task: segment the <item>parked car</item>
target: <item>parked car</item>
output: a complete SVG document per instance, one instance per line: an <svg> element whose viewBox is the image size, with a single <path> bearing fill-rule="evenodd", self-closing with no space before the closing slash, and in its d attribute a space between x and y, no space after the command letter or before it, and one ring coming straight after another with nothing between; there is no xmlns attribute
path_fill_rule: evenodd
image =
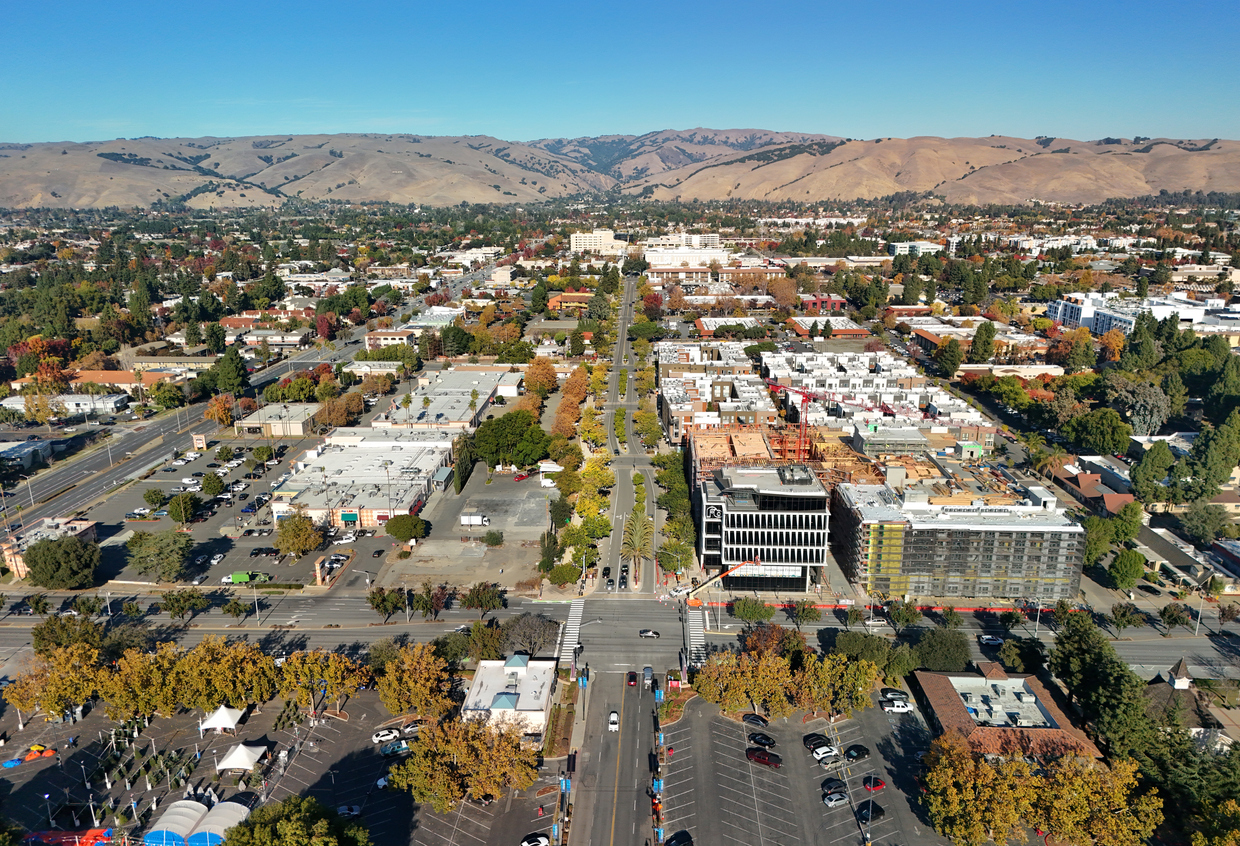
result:
<svg viewBox="0 0 1240 846"><path fill-rule="evenodd" d="M824 794L822 800L824 805L829 808L833 808L848 804L848 797L845 793L836 792L834 793Z"/></svg>
<svg viewBox="0 0 1240 846"><path fill-rule="evenodd" d="M893 688L882 688L880 692L880 698L889 701L908 701L909 696L905 691Z"/></svg>
<svg viewBox="0 0 1240 846"><path fill-rule="evenodd" d="M355 818L361 815L361 807L356 805L343 805L336 808L337 814L346 819Z"/></svg>
<svg viewBox="0 0 1240 846"><path fill-rule="evenodd" d="M778 769L782 766L782 758L776 753L760 748L750 748L746 750L746 756L749 761Z"/></svg>
<svg viewBox="0 0 1240 846"><path fill-rule="evenodd" d="M914 709L912 704L906 701L884 701L881 705L882 710L887 713L900 714L911 713Z"/></svg>
<svg viewBox="0 0 1240 846"><path fill-rule="evenodd" d="M384 554L384 550L380 549L376 549L372 554L372 558L379 558Z"/></svg>
<svg viewBox="0 0 1240 846"><path fill-rule="evenodd" d="M834 745L827 744L818 746L811 751L813 758L820 763L839 757L840 751L838 747Z"/></svg>
<svg viewBox="0 0 1240 846"><path fill-rule="evenodd" d="M847 787L845 782L838 778L830 777L822 781L821 788L824 793L847 793Z"/></svg>
<svg viewBox="0 0 1240 846"><path fill-rule="evenodd" d="M522 473L515 476L514 477L513 481L516 482L524 481L530 477L530 473Z"/></svg>
<svg viewBox="0 0 1240 846"><path fill-rule="evenodd" d="M846 749L844 753L844 758L851 763L869 758L870 752L868 747L860 744L854 744Z"/></svg>
<svg viewBox="0 0 1240 846"><path fill-rule="evenodd" d="M753 732L748 735L747 741L752 745L768 749L777 746L776 741L767 734L760 732Z"/></svg>
<svg viewBox="0 0 1240 846"><path fill-rule="evenodd" d="M830 745L829 740L823 734L815 732L808 734L803 737L803 744L806 749L812 752L815 748Z"/></svg>
<svg viewBox="0 0 1240 846"><path fill-rule="evenodd" d="M856 815L858 820L863 823L866 823L879 820L885 816L885 812L882 807L872 800L866 800L857 805Z"/></svg>
<svg viewBox="0 0 1240 846"><path fill-rule="evenodd" d="M885 781L877 776L869 775L862 779L862 786L868 791L872 792L880 790L885 787Z"/></svg>
<svg viewBox="0 0 1240 846"><path fill-rule="evenodd" d="M750 712L743 715L741 719L743 723L761 728L765 728L769 725L769 721L766 718L759 714Z"/></svg>
<svg viewBox="0 0 1240 846"><path fill-rule="evenodd" d="M399 730L392 728L387 729L381 729L375 732L372 736L372 744L378 744L387 743L400 738L400 734Z"/></svg>
<svg viewBox="0 0 1240 846"><path fill-rule="evenodd" d="M664 846L694 846L694 842L690 833L686 831L679 831L664 841Z"/></svg>
<svg viewBox="0 0 1240 846"><path fill-rule="evenodd" d="M525 836L520 842L519 846L550 846L550 839L546 834L540 833L532 833Z"/></svg>

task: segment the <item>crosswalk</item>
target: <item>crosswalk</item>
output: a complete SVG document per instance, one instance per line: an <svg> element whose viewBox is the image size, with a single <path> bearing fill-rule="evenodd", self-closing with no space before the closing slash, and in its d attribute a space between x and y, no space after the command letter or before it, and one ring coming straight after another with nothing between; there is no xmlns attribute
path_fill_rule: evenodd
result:
<svg viewBox="0 0 1240 846"><path fill-rule="evenodd" d="M580 627L584 608L584 599L576 599L571 602L568 619L563 629L558 655L559 659L564 659L572 654L579 640Z"/></svg>
<svg viewBox="0 0 1240 846"><path fill-rule="evenodd" d="M690 665L701 665L706 661L707 655L705 645L704 623L705 615L709 611L705 608L687 608L685 609L688 627L688 653Z"/></svg>

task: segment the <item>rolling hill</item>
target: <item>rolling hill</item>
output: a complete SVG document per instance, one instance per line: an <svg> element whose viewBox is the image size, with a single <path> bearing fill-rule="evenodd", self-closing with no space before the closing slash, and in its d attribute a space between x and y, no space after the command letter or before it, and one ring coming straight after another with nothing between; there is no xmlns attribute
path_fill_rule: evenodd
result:
<svg viewBox="0 0 1240 846"><path fill-rule="evenodd" d="M444 137L392 134L355 134L176 139L143 138L84 143L0 144L0 208L138 206L177 199L196 207L272 206L288 198L386 201L443 205L464 202L519 202L613 191L658 199L847 200L926 190L961 203L1091 202L1169 190L1240 191L1240 142L1215 139L1105 139L1089 141L1041 137L843 139L835 136L751 129L693 130L510 143L490 136Z"/></svg>

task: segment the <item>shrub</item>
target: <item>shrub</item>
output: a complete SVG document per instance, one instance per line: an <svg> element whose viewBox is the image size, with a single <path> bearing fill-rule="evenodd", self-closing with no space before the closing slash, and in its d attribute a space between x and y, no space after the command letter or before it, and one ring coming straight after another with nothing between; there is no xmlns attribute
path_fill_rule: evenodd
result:
<svg viewBox="0 0 1240 846"><path fill-rule="evenodd" d="M484 543L490 547L498 547L503 545L503 535L502 531L494 530L488 530L483 538Z"/></svg>

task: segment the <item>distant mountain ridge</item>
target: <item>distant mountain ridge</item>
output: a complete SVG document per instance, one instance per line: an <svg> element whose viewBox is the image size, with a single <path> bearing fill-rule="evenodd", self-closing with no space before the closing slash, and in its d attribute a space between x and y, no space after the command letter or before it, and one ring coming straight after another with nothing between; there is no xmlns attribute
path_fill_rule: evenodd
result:
<svg viewBox="0 0 1240 846"><path fill-rule="evenodd" d="M378 133L201 138L142 138L83 143L0 144L0 208L138 206L177 200L196 207L270 206L290 197L444 205L462 202L529 202L541 199L612 192L662 199L845 200L874 198L907 191L930 192L960 203L1090 202L1169 191L1240 191L1240 142L1220 139L1110 138L1088 141L1043 137L845 139L839 136L754 129L696 129L513 142L487 136L431 136Z"/></svg>

